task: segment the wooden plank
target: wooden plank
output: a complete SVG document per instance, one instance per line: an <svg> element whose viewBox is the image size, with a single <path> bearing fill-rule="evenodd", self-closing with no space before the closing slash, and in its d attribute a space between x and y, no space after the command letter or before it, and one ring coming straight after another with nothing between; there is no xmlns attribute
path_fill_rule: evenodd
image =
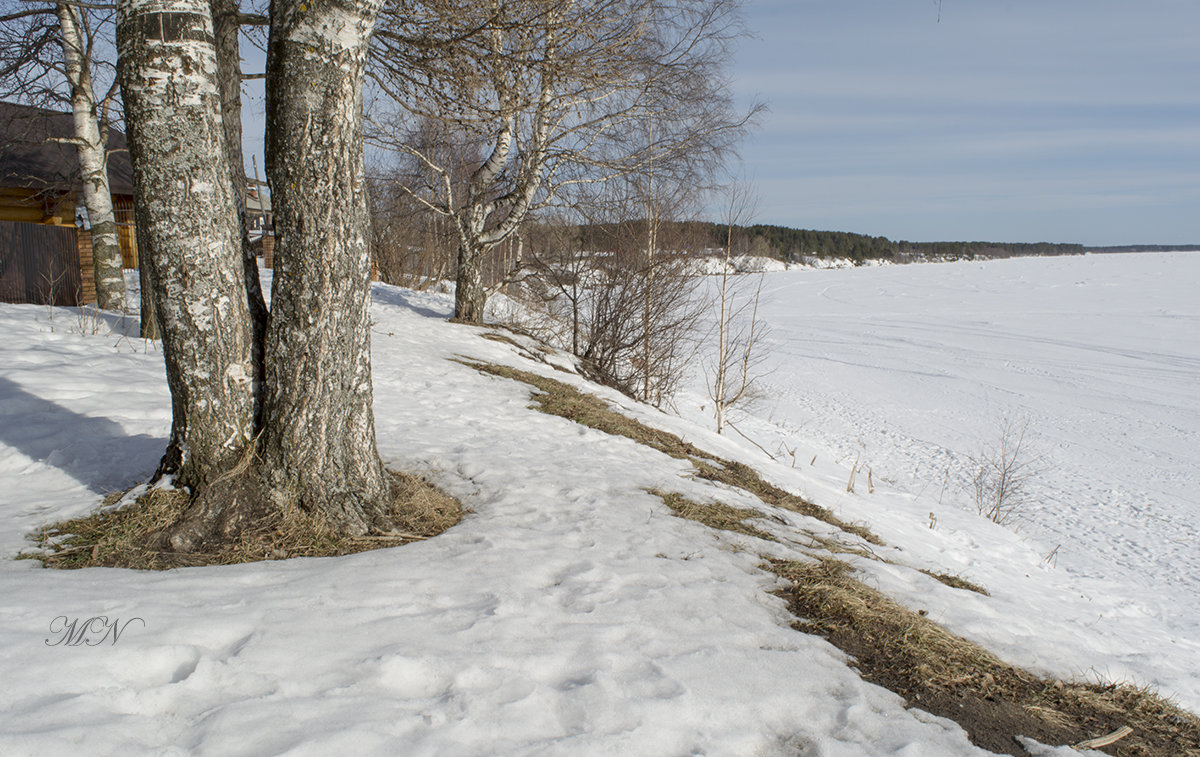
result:
<svg viewBox="0 0 1200 757"><path fill-rule="evenodd" d="M17 237L16 223L4 221L0 221L0 302L13 303L25 303L25 287L24 258L21 254Z"/></svg>

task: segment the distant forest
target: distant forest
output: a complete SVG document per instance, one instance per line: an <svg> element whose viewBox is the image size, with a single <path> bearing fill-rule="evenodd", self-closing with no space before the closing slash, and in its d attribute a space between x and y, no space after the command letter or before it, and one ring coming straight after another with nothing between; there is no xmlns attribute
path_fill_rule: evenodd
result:
<svg viewBox="0 0 1200 757"><path fill-rule="evenodd" d="M733 226L733 253L773 258L788 262L801 262L806 258L841 258L861 263L868 260L885 259L895 262L913 262L931 260L985 259L1026 256L1079 255L1088 250L1081 244L968 242L909 242L845 232L808 230L769 225ZM708 222L675 222L663 224L658 234L661 247L683 249L724 249L728 229L724 225ZM579 228L581 240L586 249L605 249L612 246L618 237L631 242L645 238L645 221L634 221L623 225L595 224Z"/></svg>
<svg viewBox="0 0 1200 757"><path fill-rule="evenodd" d="M740 251L767 256L790 262L798 262L807 257L848 259L857 262L873 259L885 259L901 262L924 260L948 260L1084 254L1085 248L1080 244L970 242L921 242L893 241L881 236L877 237L845 232L806 230L767 225L754 225L747 227L736 227L734 231L734 247ZM720 238L724 236L724 229L713 224Z"/></svg>
<svg viewBox="0 0 1200 757"><path fill-rule="evenodd" d="M1190 245L1132 245L1093 247L1086 248L1089 252L1102 253L1158 252L1200 251L1200 244L1192 244Z"/></svg>
<svg viewBox="0 0 1200 757"><path fill-rule="evenodd" d="M939 242L910 242L846 232L809 230L770 225L733 226L732 243L734 253L773 258L792 263L801 262L806 258L830 258L847 259L859 263L869 260L884 259L899 263L1041 256L1080 255L1087 252L1102 253L1163 252L1200 250L1200 245L1153 245L1091 246L1069 243L1022 243L971 241ZM728 231L725 225L708 222L663 222L658 234L659 246L665 249L694 250L716 250L724 248ZM608 249L619 245L617 238L636 247L646 236L645 221L636 220L622 224L595 224L578 227L579 237L585 249Z"/></svg>

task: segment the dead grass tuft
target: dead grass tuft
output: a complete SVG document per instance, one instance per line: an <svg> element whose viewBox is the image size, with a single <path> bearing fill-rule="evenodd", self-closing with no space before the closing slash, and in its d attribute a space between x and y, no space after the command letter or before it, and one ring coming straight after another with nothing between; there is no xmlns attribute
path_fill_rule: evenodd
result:
<svg viewBox="0 0 1200 757"><path fill-rule="evenodd" d="M966 579L959 575L947 573L937 573L922 568L920 572L925 574L944 584L953 588L971 591L986 596L990 596L990 593L983 587Z"/></svg>
<svg viewBox="0 0 1200 757"><path fill-rule="evenodd" d="M746 523L747 520L765 517L762 513L753 509L733 507L719 502L705 504L690 500L677 493L663 491L652 489L650 493L661 498L675 516L696 521L712 528L739 533L769 541L778 541L772 535Z"/></svg>
<svg viewBox="0 0 1200 757"><path fill-rule="evenodd" d="M801 529L801 533L811 541L808 545L802 545L798 542L793 542L803 547L809 554L812 550L821 549L833 555L846 554L895 565L893 561L874 552L868 546L864 546L861 541L849 541L819 534L807 529Z"/></svg>
<svg viewBox="0 0 1200 757"><path fill-rule="evenodd" d="M1200 757L1200 720L1144 687L1071 683L1044 680L1004 662L976 644L951 634L921 614L902 606L853 578L853 569L844 562L830 558L814 562L770 561L765 567L789 581L790 587L780 592L799 619L797 629L819 634L853 657L864 679L885 686L906 698L910 704L960 723L977 746L1014 755L1025 754L1013 737L1021 734L1048 744L1073 744L1110 733L1127 724L1134 733L1104 749L1110 754L1133 757Z"/></svg>
<svg viewBox="0 0 1200 757"><path fill-rule="evenodd" d="M695 461L698 477L714 481L747 491L767 504L785 509L826 522L845 532L859 537L871 544L880 546L884 543L864 525L845 522L833 515L829 510L788 492L765 481L746 465L733 461L718 460L719 467Z"/></svg>
<svg viewBox="0 0 1200 757"><path fill-rule="evenodd" d="M876 545L882 545L882 541L864 526L842 521L828 510L766 482L748 466L712 455L670 433L649 427L612 409L598 397L583 393L562 382L519 369L487 363L459 360L463 364L483 372L529 384L540 391L533 396L534 408L548 414L559 416L612 435L623 436L677 459L689 460L696 469L698 477L741 489L757 497L765 503L821 520Z"/></svg>
<svg viewBox="0 0 1200 757"><path fill-rule="evenodd" d="M190 501L184 492L171 489L151 489L126 506L113 510L107 509L121 499L122 493L110 495L94 514L51 526L34 537L40 552L24 553L21 558L41 560L45 567L72 569L91 567L114 567L147 570L159 570L189 566L232 564L297 557L337 556L406 544L432 537L459 523L464 512L459 502L418 477L392 471L392 504L393 528L386 533L354 537L338 533L321 520L290 504L261 516L240 530L237 538L205 551L183 553L162 549L161 535L178 522Z"/></svg>

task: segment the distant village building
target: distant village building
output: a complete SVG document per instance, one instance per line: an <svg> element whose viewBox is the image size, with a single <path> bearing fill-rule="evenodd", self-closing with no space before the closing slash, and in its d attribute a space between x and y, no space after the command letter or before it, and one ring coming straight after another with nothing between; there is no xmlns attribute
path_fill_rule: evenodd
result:
<svg viewBox="0 0 1200 757"><path fill-rule="evenodd" d="M263 258L263 265L267 268L273 268L273 223L271 202L266 183L247 178L245 209L249 238L257 256Z"/></svg>
<svg viewBox="0 0 1200 757"><path fill-rule="evenodd" d="M0 302L72 305L96 302L92 270L90 228L83 206L77 152L73 143L74 125L72 114L0 102ZM120 239L122 259L125 267L137 267L137 250L133 224L132 169L123 133L110 131L108 173Z"/></svg>
<svg viewBox="0 0 1200 757"><path fill-rule="evenodd" d="M90 225L83 202L77 151L73 143L74 123L70 113L0 102L0 302L66 305L78 305L96 302L91 253ZM124 134L110 129L108 139L108 173L124 268L138 267L138 253L134 223L132 167ZM268 268L272 265L273 249L271 201L264 182L246 179L246 214L252 243Z"/></svg>

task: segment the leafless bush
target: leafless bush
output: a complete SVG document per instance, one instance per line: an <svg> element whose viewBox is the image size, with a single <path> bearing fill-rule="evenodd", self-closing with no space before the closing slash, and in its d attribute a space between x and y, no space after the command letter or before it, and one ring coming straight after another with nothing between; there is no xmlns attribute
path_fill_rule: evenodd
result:
<svg viewBox="0 0 1200 757"><path fill-rule="evenodd" d="M713 401L717 432L721 434L730 420L730 412L737 408L744 412L762 396L757 383L763 372L763 365L767 357L761 346L761 342L769 332L767 324L758 318L762 279L761 273L754 282L734 281L729 274L722 274L718 290L717 307L718 322L710 339L717 343L705 366L709 399Z"/></svg>
<svg viewBox="0 0 1200 757"><path fill-rule="evenodd" d="M734 250L734 227L747 223L755 213L757 201L746 181L734 181L725 191L725 245L715 304L717 319L711 339L717 344L706 365L708 397L713 401L717 434L723 433L731 409L740 406L744 409L755 401L759 395L756 384L765 357L759 343L767 333L767 325L757 317L764 273L759 273L756 286L746 288Z"/></svg>
<svg viewBox="0 0 1200 757"><path fill-rule="evenodd" d="M89 305L81 304L76 310L76 333L85 336L102 334L107 326L99 308L95 305Z"/></svg>
<svg viewBox="0 0 1200 757"><path fill-rule="evenodd" d="M381 278L386 283L423 290L453 275L453 267L456 244L450 230L444 220L419 208L406 196L384 181L374 182L371 194L372 210L372 256Z"/></svg>
<svg viewBox="0 0 1200 757"><path fill-rule="evenodd" d="M650 257L639 241L645 234L645 221L613 224L603 234L586 240L579 227L564 223L548 224L530 231L524 259L528 272L521 285L526 302L548 316L539 334L583 359L603 380L631 396L659 405L669 402L696 347L699 318L705 307L697 289L700 281L686 255L673 242Z"/></svg>
<svg viewBox="0 0 1200 757"><path fill-rule="evenodd" d="M1029 486L1039 469L1039 461L1029 448L1027 437L1029 417L1019 419L1005 418L998 424L998 437L995 442L982 444L978 455L970 458L971 486L978 513L999 525L1008 525L1014 522L1031 501Z"/></svg>

